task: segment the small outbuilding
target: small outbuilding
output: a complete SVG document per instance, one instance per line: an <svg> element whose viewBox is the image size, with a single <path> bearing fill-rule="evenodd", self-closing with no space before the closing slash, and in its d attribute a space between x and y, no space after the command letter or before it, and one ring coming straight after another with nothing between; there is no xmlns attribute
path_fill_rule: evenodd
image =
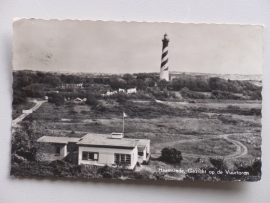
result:
<svg viewBox="0 0 270 203"><path fill-rule="evenodd" d="M54 145L54 153L55 159L62 159L66 157L67 157L70 152L74 152L78 151L78 147L76 144L80 139L81 138L61 137L43 136L37 140L37 142L42 143L50 143Z"/></svg>

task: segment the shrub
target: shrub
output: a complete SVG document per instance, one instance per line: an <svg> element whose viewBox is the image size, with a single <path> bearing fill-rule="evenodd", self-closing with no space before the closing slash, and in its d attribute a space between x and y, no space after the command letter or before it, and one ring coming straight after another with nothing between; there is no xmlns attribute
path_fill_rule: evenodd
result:
<svg viewBox="0 0 270 203"><path fill-rule="evenodd" d="M94 107L98 105L98 102L96 98L92 95L88 95L86 102L85 101L86 104Z"/></svg>
<svg viewBox="0 0 270 203"><path fill-rule="evenodd" d="M80 113L84 115L86 115L90 112L84 110L83 109Z"/></svg>
<svg viewBox="0 0 270 203"><path fill-rule="evenodd" d="M175 149L176 148L165 148L161 150L161 153L160 160L165 162L167 163L174 164L178 164L180 165L182 160L183 160L182 156L180 151Z"/></svg>
<svg viewBox="0 0 270 203"><path fill-rule="evenodd" d="M261 115L261 109L252 108L251 110L250 108L250 114L253 115Z"/></svg>
<svg viewBox="0 0 270 203"><path fill-rule="evenodd" d="M57 93L52 93L54 94L51 94L48 100L48 102L53 103L59 106L60 105L64 104L65 101L63 96L61 94Z"/></svg>
<svg viewBox="0 0 270 203"><path fill-rule="evenodd" d="M190 90L186 87L182 88L180 92L182 97L184 98L197 99L204 99L208 98L207 96L201 93L195 92L194 92Z"/></svg>
<svg viewBox="0 0 270 203"><path fill-rule="evenodd" d="M227 166L224 160L224 158L209 158L210 163L217 169L220 170L227 170Z"/></svg>
<svg viewBox="0 0 270 203"><path fill-rule="evenodd" d="M249 175L258 176L262 175L261 174L261 160L259 159L256 159L252 160L249 164L245 164L242 162L238 162L234 163L235 166L237 171L244 172L249 172Z"/></svg>

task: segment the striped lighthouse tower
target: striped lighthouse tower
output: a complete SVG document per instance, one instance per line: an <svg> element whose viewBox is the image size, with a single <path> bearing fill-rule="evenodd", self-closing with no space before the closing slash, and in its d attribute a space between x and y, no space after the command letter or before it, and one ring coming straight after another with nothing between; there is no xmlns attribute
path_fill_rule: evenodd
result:
<svg viewBox="0 0 270 203"><path fill-rule="evenodd" d="M162 56L161 63L160 76L160 80L166 79L164 80L169 81L169 74L168 57L168 45L169 41L168 36L165 32L164 38L162 40L163 44L162 49Z"/></svg>

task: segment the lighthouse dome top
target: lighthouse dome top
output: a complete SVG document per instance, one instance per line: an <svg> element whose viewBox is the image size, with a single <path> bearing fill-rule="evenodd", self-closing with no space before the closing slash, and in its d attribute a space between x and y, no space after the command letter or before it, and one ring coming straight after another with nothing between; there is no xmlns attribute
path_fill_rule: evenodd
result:
<svg viewBox="0 0 270 203"><path fill-rule="evenodd" d="M169 41L168 35L165 33L164 35L164 39L163 40Z"/></svg>

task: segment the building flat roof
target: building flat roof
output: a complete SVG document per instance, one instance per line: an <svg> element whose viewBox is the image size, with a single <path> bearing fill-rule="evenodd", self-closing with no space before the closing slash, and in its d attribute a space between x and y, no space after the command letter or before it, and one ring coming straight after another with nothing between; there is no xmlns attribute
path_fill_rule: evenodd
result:
<svg viewBox="0 0 270 203"><path fill-rule="evenodd" d="M109 146L118 147L135 148L139 141L139 139L121 138L119 139L111 138L111 134L95 134L89 133L80 139L77 143L79 145L83 145L102 146Z"/></svg>
<svg viewBox="0 0 270 203"><path fill-rule="evenodd" d="M36 141L38 142L53 143L66 144L70 142L77 142L82 138L66 137L56 137L48 136L44 136L40 138Z"/></svg>
<svg viewBox="0 0 270 203"><path fill-rule="evenodd" d="M138 146L138 147L142 147L147 145L150 141L149 139L139 139Z"/></svg>

